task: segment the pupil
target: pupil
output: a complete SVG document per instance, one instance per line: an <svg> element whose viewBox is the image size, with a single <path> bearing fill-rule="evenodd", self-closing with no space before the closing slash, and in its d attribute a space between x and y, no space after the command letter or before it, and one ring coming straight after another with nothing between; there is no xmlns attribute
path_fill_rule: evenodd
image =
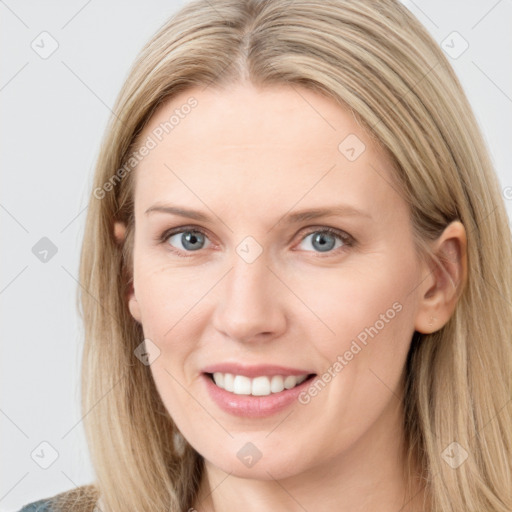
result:
<svg viewBox="0 0 512 512"><path fill-rule="evenodd" d="M199 235L199 238L196 234L192 234L195 232L187 232L182 235L182 238L183 246L188 249L197 249L197 246L194 246L200 239L202 235Z"/></svg>
<svg viewBox="0 0 512 512"><path fill-rule="evenodd" d="M319 245L318 249L322 252L324 252L330 250L334 247L335 241L333 236L329 234L323 233L319 233L313 237L313 243L317 242ZM327 242L326 243L326 238L331 239L331 243Z"/></svg>

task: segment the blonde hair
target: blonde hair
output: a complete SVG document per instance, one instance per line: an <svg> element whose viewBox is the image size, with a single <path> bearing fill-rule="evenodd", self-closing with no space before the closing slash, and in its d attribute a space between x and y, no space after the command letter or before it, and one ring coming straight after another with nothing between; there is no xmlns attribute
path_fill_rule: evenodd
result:
<svg viewBox="0 0 512 512"><path fill-rule="evenodd" d="M395 0L197 0L187 4L163 26L141 52L119 96L99 155L89 204L81 256L79 297L85 332L82 377L83 419L96 479L94 485L83 487L84 500L72 498L79 510L88 510L100 494L104 512L182 510L192 506L203 472L203 459L187 442L182 450L176 443L176 429L157 392L149 369L133 353L144 338L142 328L129 313L126 297L132 274L134 164L124 168L139 143L138 137L160 103L196 85L225 87L245 79L260 87L285 84L304 87L323 94L351 110L368 132L391 155L403 198L409 205L417 246L428 256L427 242L435 239L451 221L458 219L465 225L468 241L468 275L451 320L435 334L414 334L406 366L404 429L406 433L408 464L403 473L412 479L413 461L419 461L432 512L509 512L512 508L511 485L512 436L511 397L512 315L511 234L499 184L476 121L458 79L438 45L405 7ZM468 453L467 461L455 469L445 462L442 453L454 441ZM125 221L127 228L125 242L117 244L113 231L114 220Z"/></svg>

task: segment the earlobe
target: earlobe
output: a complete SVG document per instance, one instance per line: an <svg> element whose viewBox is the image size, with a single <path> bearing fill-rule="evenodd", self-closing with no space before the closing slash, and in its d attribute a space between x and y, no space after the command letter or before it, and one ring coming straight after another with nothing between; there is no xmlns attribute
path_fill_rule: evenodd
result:
<svg viewBox="0 0 512 512"><path fill-rule="evenodd" d="M434 332L440 329L448 322L454 311L461 292L464 287L467 276L467 240L464 225L459 221L454 221L446 227L443 233L435 243L433 248L434 256L433 267L428 275L429 279L424 279L425 286L419 288L421 294L416 319L415 328L418 332L426 334Z"/></svg>
<svg viewBox="0 0 512 512"><path fill-rule="evenodd" d="M133 318L140 323L141 323L141 319L140 308L134 292L133 283L132 283L129 294L128 295L128 304L129 310Z"/></svg>
<svg viewBox="0 0 512 512"><path fill-rule="evenodd" d="M126 226L124 222L119 221L115 221L114 224L114 236L117 243L121 243L124 239L126 230Z"/></svg>

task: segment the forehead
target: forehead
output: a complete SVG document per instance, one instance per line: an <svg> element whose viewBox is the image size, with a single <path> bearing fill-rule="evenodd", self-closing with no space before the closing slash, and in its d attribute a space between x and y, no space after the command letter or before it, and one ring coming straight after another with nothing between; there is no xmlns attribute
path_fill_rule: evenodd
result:
<svg viewBox="0 0 512 512"><path fill-rule="evenodd" d="M174 200L180 197L201 207L202 198L224 203L227 195L233 200L243 197L246 205L264 202L263 207L282 200L288 209L303 196L319 203L332 198L341 200L346 196L368 204L385 201L397 192L390 187L392 166L388 155L374 143L349 110L323 95L301 87L284 85L258 89L251 85L241 84L227 89L196 87L182 92L165 103L157 110L139 138L142 143L151 139L154 146L138 165L136 172L136 209L146 208L156 201Z"/></svg>
<svg viewBox="0 0 512 512"><path fill-rule="evenodd" d="M337 145L344 136L353 133L361 138L367 135L348 108L314 91L293 85L277 85L261 89L249 84L238 84L224 89L211 86L186 90L168 100L159 107L144 130L142 137L155 131L160 146L178 151L189 150L191 144L206 147L217 142L222 138L223 146L219 149L239 146L278 145L294 148L296 152L332 149L337 150Z"/></svg>

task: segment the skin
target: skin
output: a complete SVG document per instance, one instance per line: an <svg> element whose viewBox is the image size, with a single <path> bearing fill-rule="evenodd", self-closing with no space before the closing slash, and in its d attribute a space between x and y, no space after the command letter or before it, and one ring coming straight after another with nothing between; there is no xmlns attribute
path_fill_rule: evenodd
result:
<svg viewBox="0 0 512 512"><path fill-rule="evenodd" d="M451 317L457 301L456 287L466 276L466 235L461 222L451 223L431 248L444 262L444 271L421 261L414 249L409 208L393 184L393 168L388 155L374 143L352 115L331 100L307 89L280 86L259 90L246 82L223 90L211 87L189 89L160 106L141 135L142 141L193 95L199 104L141 161L136 170L134 266L133 287L128 299L131 314L143 327L144 333L161 351L150 367L161 398L183 436L204 457L206 469L194 507L199 511L241 510L390 511L422 510L420 487L413 501L406 493L404 477L402 406L404 365L414 330L425 333L440 329ZM204 365L225 361L274 364L309 369L321 376L349 348L352 341L398 302L403 307L307 405L296 403L269 418L239 418L221 410L210 398L200 377ZM289 225L279 219L293 211L347 203L371 216L333 215ZM180 241L181 234L159 243L156 238L171 228L191 225L207 234L202 248L187 251ZM163 213L144 213L157 202L197 209L211 216L211 223ZM334 236L335 248L322 253L310 234L330 226L350 235L356 242L351 246ZM367 147L358 158L350 162L337 148L348 134L355 134ZM246 236L252 236L264 251L249 265L235 250ZM241 463L236 453L249 441L263 454L252 468ZM124 226L116 222L115 233L120 242L124 235Z"/></svg>

